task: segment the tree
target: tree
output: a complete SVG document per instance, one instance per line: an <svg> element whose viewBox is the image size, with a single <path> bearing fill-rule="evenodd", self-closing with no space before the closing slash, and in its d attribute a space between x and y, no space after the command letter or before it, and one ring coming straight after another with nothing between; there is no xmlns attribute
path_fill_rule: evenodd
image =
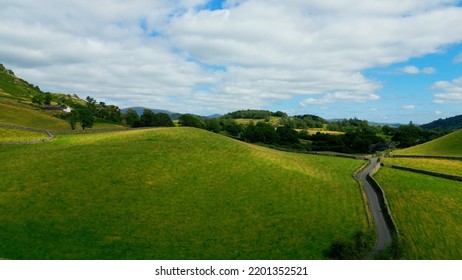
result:
<svg viewBox="0 0 462 280"><path fill-rule="evenodd" d="M80 122L81 126L84 131L86 127L91 128L93 125L94 121L94 117L91 111L87 108L82 108L79 110Z"/></svg>
<svg viewBox="0 0 462 280"><path fill-rule="evenodd" d="M184 114L186 115L182 115L179 119L179 124L183 126L194 127L203 129L205 128L205 124L202 118L201 117L190 114Z"/></svg>
<svg viewBox="0 0 462 280"><path fill-rule="evenodd" d="M269 144L273 144L279 142L279 136L273 126L269 124L263 122L259 122L255 125L252 121L247 126L243 134L243 138L247 141L253 143L257 143L257 142Z"/></svg>
<svg viewBox="0 0 462 280"><path fill-rule="evenodd" d="M223 128L220 123L220 122L217 118L213 118L211 119L207 119L206 122L206 129L213 132L218 133L223 130Z"/></svg>
<svg viewBox="0 0 462 280"><path fill-rule="evenodd" d="M87 107L90 111L92 115L96 115L97 112L96 111L97 107L96 100L93 98L89 96L87 96L86 99L86 103Z"/></svg>
<svg viewBox="0 0 462 280"><path fill-rule="evenodd" d="M32 98L32 103L36 104L41 105L43 104L44 100L43 96L40 94L36 94L38 95L34 95Z"/></svg>
<svg viewBox="0 0 462 280"><path fill-rule="evenodd" d="M71 129L74 130L76 129L76 125L79 119L79 115L77 111L76 110L72 110L67 116L68 121L71 126Z"/></svg>
<svg viewBox="0 0 462 280"><path fill-rule="evenodd" d="M120 110L118 106L112 105L108 105L110 106L106 106L106 109L107 115L106 119L115 123L120 123L122 120L122 115Z"/></svg>
<svg viewBox="0 0 462 280"><path fill-rule="evenodd" d="M44 100L44 104L46 105L50 105L52 100L52 96L49 92L48 94L45 94L43 100Z"/></svg>
<svg viewBox="0 0 462 280"><path fill-rule="evenodd" d="M170 117L167 113L161 113L163 112L155 114L154 119L154 126L159 127L170 127L174 126L174 124Z"/></svg>
<svg viewBox="0 0 462 280"><path fill-rule="evenodd" d="M126 125L130 127L136 127L140 126L140 118L136 110L132 109L128 109L123 115L123 120L124 120Z"/></svg>
<svg viewBox="0 0 462 280"><path fill-rule="evenodd" d="M155 115L152 111L148 109L144 109L142 114L140 118L140 125L143 127L151 127L155 126Z"/></svg>
<svg viewBox="0 0 462 280"><path fill-rule="evenodd" d="M298 133L293 129L289 127L278 127L276 131L279 136L279 140L281 144L292 144L299 143L298 137Z"/></svg>

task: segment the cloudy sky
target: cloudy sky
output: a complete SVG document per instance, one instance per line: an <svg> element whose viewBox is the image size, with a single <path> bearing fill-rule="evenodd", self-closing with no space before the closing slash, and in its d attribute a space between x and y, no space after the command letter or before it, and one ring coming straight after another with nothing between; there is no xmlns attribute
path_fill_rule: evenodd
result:
<svg viewBox="0 0 462 280"><path fill-rule="evenodd" d="M326 118L356 117L379 122L425 123L436 119L462 114L462 2L452 0L221 0L131 0L67 0L0 0L0 62L23 78L47 91L71 93L84 98L88 96L120 107L141 106L207 115L248 108L278 110L293 114L316 114Z"/></svg>

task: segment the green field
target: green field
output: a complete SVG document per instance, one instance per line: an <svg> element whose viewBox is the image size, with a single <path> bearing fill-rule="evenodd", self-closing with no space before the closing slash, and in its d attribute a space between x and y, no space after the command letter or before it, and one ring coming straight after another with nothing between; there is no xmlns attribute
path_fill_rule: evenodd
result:
<svg viewBox="0 0 462 280"><path fill-rule="evenodd" d="M431 171L446 174L462 176L462 161L451 160L439 159L415 158L384 158L383 161L385 164L398 165L396 166L408 167L423 170Z"/></svg>
<svg viewBox="0 0 462 280"><path fill-rule="evenodd" d="M0 146L1 183L0 188L0 241L0 258L13 259L323 259L325 250L336 240L350 238L357 230L368 231L368 225L361 193L351 173L363 162L351 159L286 153L247 144L201 130L189 128L168 128L162 129L71 135L58 135L54 141L35 145Z"/></svg>
<svg viewBox="0 0 462 280"><path fill-rule="evenodd" d="M48 130L63 130L70 129L69 124L65 121L52 116L49 113L39 109L37 109L28 105L22 104L17 101L6 99L0 98L0 122L24 126L29 127L38 128Z"/></svg>
<svg viewBox="0 0 462 280"><path fill-rule="evenodd" d="M261 122L265 122L265 119L261 118L263 119L235 119L235 121L239 124L247 125L248 124L252 122L256 124L256 123ZM281 119L282 118L278 117L271 116L269 121L268 123L274 126L278 126L280 125L279 123Z"/></svg>
<svg viewBox="0 0 462 280"><path fill-rule="evenodd" d="M10 128L0 127L0 143L9 142L18 142L35 140L39 140L47 138L48 136L47 134L43 133L29 131L14 129Z"/></svg>
<svg viewBox="0 0 462 280"><path fill-rule="evenodd" d="M384 190L390 206L391 211L400 232L407 246L407 259L462 259L462 247L460 243L462 239L462 183L430 176L404 171L387 168L381 168L375 177Z"/></svg>
<svg viewBox="0 0 462 280"><path fill-rule="evenodd" d="M394 151L393 154L406 155L419 155L442 156L462 156L462 129L457 131L449 134L429 142L419 145L401 150Z"/></svg>

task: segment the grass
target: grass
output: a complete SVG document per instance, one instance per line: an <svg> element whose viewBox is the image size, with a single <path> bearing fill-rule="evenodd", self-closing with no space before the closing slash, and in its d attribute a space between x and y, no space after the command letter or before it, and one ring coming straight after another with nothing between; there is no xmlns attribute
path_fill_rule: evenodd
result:
<svg viewBox="0 0 462 280"><path fill-rule="evenodd" d="M235 119L236 123L246 125L252 122L256 124L256 123L261 122L265 122L265 119ZM274 126L278 126L281 124L279 123L281 118L279 117L277 117L271 116L269 121L268 123Z"/></svg>
<svg viewBox="0 0 462 280"><path fill-rule="evenodd" d="M311 135L314 135L319 132L323 134L337 135L341 135L345 134L344 132L336 131L332 131L322 128L310 128L305 130ZM300 131L302 130L304 129L300 129Z"/></svg>
<svg viewBox="0 0 462 280"><path fill-rule="evenodd" d="M375 176L385 191L393 216L407 246L407 259L462 259L462 248L460 244L462 237L462 183L430 176L386 168L382 168Z"/></svg>
<svg viewBox="0 0 462 280"><path fill-rule="evenodd" d="M393 154L406 155L418 155L441 156L462 156L462 129L457 131L449 134L429 142L419 145L401 150L394 151Z"/></svg>
<svg viewBox="0 0 462 280"><path fill-rule="evenodd" d="M462 161L450 160L438 159L416 158L384 158L383 161L386 164L408 167L418 169L436 172L446 174L462 176Z"/></svg>
<svg viewBox="0 0 462 280"><path fill-rule="evenodd" d="M48 137L45 133L34 132L15 129L0 127L0 143L9 142L18 142L35 140L39 140L44 139Z"/></svg>
<svg viewBox="0 0 462 280"><path fill-rule="evenodd" d="M18 125L29 127L38 128L48 130L62 130L69 129L69 124L65 121L52 116L42 110L23 104L13 100L3 99L0 98L0 122L3 122Z"/></svg>
<svg viewBox="0 0 462 280"><path fill-rule="evenodd" d="M335 240L351 238L355 232L368 230L367 220L359 187L351 174L363 161L348 159L286 153L247 144L204 131L190 128L158 129L75 135L59 135L51 142L35 145L0 146L0 178L0 205L3 214L0 218L0 257L10 259L323 259L325 252Z"/></svg>
<svg viewBox="0 0 462 280"><path fill-rule="evenodd" d="M2 66L0 66L0 97L4 97L21 100L24 99L30 100L33 95L41 93L40 91L36 88L19 78L7 72L7 70Z"/></svg>

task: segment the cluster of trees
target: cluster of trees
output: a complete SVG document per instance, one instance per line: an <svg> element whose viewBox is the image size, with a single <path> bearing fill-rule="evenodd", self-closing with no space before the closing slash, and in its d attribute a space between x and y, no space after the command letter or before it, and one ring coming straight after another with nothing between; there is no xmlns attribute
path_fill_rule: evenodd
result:
<svg viewBox="0 0 462 280"><path fill-rule="evenodd" d="M186 126L199 128L208 130L217 133L222 133L232 137L240 139L241 134L244 130L245 126L241 124L239 124L233 119L223 117L219 118L214 118L208 119L196 115L188 114L180 116L178 124L182 126Z"/></svg>
<svg viewBox="0 0 462 280"><path fill-rule="evenodd" d="M116 123L121 123L122 119L122 115L120 110L118 106L112 105L107 105L103 102L101 102L97 103L95 99L89 96L86 99L86 105L89 110L90 110L94 117L111 122Z"/></svg>
<svg viewBox="0 0 462 280"><path fill-rule="evenodd" d="M70 124L72 130L75 130L78 121L83 130L93 127L96 118L100 120L109 122L114 123L122 123L122 115L120 110L118 106L112 105L107 105L103 102L97 103L95 99L89 96L85 99L85 104L76 103L74 102L71 104L72 108L71 112L64 116Z"/></svg>
<svg viewBox="0 0 462 280"><path fill-rule="evenodd" d="M382 132L387 135L392 136L392 141L396 142L398 148L404 148L424 143L433 140L442 136L448 132L442 131L426 130L419 126L414 125L412 122L408 125L401 125L399 128L395 128L387 126L382 127Z"/></svg>
<svg viewBox="0 0 462 280"><path fill-rule="evenodd" d="M126 125L130 127L170 127L175 126L169 115L165 113L155 113L151 110L147 109L143 110L142 116L139 116L135 109L128 109L123 115L123 120Z"/></svg>
<svg viewBox="0 0 462 280"><path fill-rule="evenodd" d="M49 93L41 93L34 95L32 98L32 102L33 104L42 105L50 105L53 98L51 94Z"/></svg>
<svg viewBox="0 0 462 280"><path fill-rule="evenodd" d="M310 148L314 151L332 151L342 153L371 153L391 147L390 144L381 137L370 131L357 130L355 131L348 132L342 135L335 135L319 133L311 135L305 132L300 132L300 138L306 140L310 141L311 145Z"/></svg>
<svg viewBox="0 0 462 280"><path fill-rule="evenodd" d="M327 128L327 129L332 131L349 132L360 130L369 130L375 128L372 126L370 126L367 120L360 120L356 118L352 118L354 119L346 119L339 121L333 121L328 123Z"/></svg>
<svg viewBox="0 0 462 280"><path fill-rule="evenodd" d="M291 118L281 118L280 121L280 125L289 127L295 129L319 128L322 128L325 124L329 123L326 120L320 117L319 116L306 114L307 115L298 115Z"/></svg>
<svg viewBox="0 0 462 280"><path fill-rule="evenodd" d="M240 110L233 112L224 115L224 118L241 119L266 119L271 117L272 116L284 118L287 118L288 116L286 113L281 111L273 112L266 110L253 110L249 109L247 110Z"/></svg>
<svg viewBox="0 0 462 280"><path fill-rule="evenodd" d="M83 130L85 130L85 128L90 128L93 126L94 122L94 117L90 110L83 106L72 110L66 117L70 125L72 130L75 130L77 122L80 122L80 124Z"/></svg>

